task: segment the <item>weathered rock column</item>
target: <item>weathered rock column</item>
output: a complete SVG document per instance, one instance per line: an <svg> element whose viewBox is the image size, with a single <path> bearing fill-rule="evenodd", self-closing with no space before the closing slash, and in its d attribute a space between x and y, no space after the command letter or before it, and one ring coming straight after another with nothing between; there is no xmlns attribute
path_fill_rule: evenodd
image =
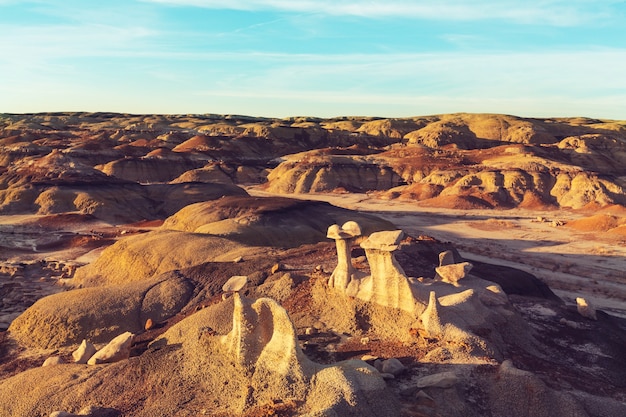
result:
<svg viewBox="0 0 626 417"><path fill-rule="evenodd" d="M371 272L371 277L366 278L356 297L390 307L398 308L414 314L416 301L409 282L402 268L397 262L392 252L397 249L404 234L402 230L386 231L373 233L367 240L361 243L361 247L365 250Z"/></svg>
<svg viewBox="0 0 626 417"><path fill-rule="evenodd" d="M351 259L351 248L355 237L361 236L361 228L355 221L348 221L341 227L335 224L329 227L327 233L327 237L336 241L337 254L338 258L338 263L327 284L332 288L336 288L345 291L352 279L356 277L358 271L352 266Z"/></svg>

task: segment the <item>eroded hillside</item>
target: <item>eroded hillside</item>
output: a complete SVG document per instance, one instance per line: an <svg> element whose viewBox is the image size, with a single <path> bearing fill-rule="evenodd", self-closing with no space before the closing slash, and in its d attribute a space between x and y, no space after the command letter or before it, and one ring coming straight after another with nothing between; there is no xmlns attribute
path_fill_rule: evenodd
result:
<svg viewBox="0 0 626 417"><path fill-rule="evenodd" d="M490 114L456 114L397 119L347 117L332 119L303 118L273 119L214 115L148 116L96 113L0 115L1 174L0 179L0 213L7 214L28 210L41 213L54 213L60 210L49 205L46 192L66 193L78 211L93 212L115 197L106 191L97 196L89 191L89 185L116 183L141 206L156 184L171 183L176 188L185 183L260 184L277 194L341 191L385 193L386 198L421 201L430 206L469 208L552 207L580 208L626 203L626 122L580 118L560 119L532 119ZM144 210L144 217L155 217L154 213Z"/></svg>

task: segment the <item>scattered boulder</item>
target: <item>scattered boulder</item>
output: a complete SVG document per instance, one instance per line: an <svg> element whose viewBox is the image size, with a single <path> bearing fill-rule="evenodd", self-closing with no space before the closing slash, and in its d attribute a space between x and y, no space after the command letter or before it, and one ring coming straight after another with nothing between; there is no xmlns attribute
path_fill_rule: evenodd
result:
<svg viewBox="0 0 626 417"><path fill-rule="evenodd" d="M248 276L233 276L223 285L222 290L225 292L237 292L243 289L247 285L248 281Z"/></svg>
<svg viewBox="0 0 626 417"><path fill-rule="evenodd" d="M396 376L400 374L406 370L406 368L397 358L391 358L386 360L382 361L381 368L382 374L387 373Z"/></svg>
<svg viewBox="0 0 626 417"><path fill-rule="evenodd" d="M597 320L597 316L595 307L587 300L581 297L577 297L576 300L578 313L584 317L593 320Z"/></svg>
<svg viewBox="0 0 626 417"><path fill-rule="evenodd" d="M52 356L48 358L47 358L42 365L42 367L51 366L63 364L66 362L59 356Z"/></svg>
<svg viewBox="0 0 626 417"><path fill-rule="evenodd" d="M112 340L103 348L98 351L88 360L87 364L92 365L117 362L123 360L128 359L130 355L131 346L135 335L129 332L125 332Z"/></svg>
<svg viewBox="0 0 626 417"><path fill-rule="evenodd" d="M450 388L455 385L459 382L459 378L454 372L448 371L449 372L444 372L426 376L419 379L416 384L418 388Z"/></svg>
<svg viewBox="0 0 626 417"><path fill-rule="evenodd" d="M454 264L449 264L437 267L436 270L437 273L441 278L443 282L446 282L458 287L459 286L458 282L466 276L472 268L472 264L468 262L464 262L460 263Z"/></svg>
<svg viewBox="0 0 626 417"><path fill-rule="evenodd" d="M72 355L75 363L82 364L86 364L89 359L98 351L93 344L86 340L84 338L78 349L73 352Z"/></svg>

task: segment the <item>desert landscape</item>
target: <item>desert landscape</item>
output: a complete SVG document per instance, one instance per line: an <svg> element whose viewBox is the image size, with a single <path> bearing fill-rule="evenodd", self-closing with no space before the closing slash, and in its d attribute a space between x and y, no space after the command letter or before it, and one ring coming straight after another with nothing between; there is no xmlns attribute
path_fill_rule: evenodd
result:
<svg viewBox="0 0 626 417"><path fill-rule="evenodd" d="M0 114L0 416L367 416L618 417L626 414L626 121L583 118L527 118L498 114L457 113L406 118L342 117L332 118L296 117L281 119L215 114L159 115L68 113Z"/></svg>

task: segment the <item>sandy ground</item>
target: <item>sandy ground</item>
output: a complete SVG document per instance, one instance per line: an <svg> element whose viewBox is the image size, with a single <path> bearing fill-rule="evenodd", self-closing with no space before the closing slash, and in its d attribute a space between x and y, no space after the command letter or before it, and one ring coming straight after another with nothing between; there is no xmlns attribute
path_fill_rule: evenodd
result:
<svg viewBox="0 0 626 417"><path fill-rule="evenodd" d="M554 221L566 222L592 214L564 210L552 211L534 211L522 209L502 210L458 210L421 207L413 202L381 200L366 194L298 194L289 196L295 198L326 201L337 206L376 214L391 221L410 235L429 235L439 240L452 242L467 260L475 260L514 267L531 273L544 281L565 301L575 303L575 297L584 297L597 307L612 314L626 317L626 242L623 237L613 237L605 233L580 232L564 226L557 226ZM247 189L250 194L260 196L273 195L252 187Z"/></svg>

